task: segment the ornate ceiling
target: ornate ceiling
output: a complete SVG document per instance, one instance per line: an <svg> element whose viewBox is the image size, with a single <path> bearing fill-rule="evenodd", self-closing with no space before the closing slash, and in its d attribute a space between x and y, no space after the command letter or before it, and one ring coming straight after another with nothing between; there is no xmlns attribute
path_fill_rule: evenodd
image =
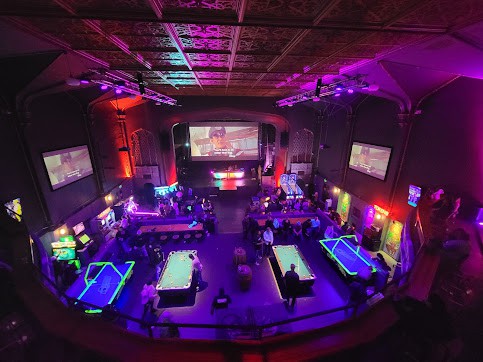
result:
<svg viewBox="0 0 483 362"><path fill-rule="evenodd" d="M15 0L1 5L0 16L11 23L56 45L95 62L99 69L108 69L119 76L133 81L139 71L151 90L175 97L181 95L228 95L285 97L314 86L317 79L329 75L338 75L343 68L382 56L402 47L439 35L450 34L483 18L482 0L206 0Z"/></svg>

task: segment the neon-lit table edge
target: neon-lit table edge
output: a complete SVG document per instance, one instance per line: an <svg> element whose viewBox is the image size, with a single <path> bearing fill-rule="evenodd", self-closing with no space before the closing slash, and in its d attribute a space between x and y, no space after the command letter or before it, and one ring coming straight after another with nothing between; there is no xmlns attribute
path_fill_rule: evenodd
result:
<svg viewBox="0 0 483 362"><path fill-rule="evenodd" d="M277 261L279 267L283 275L285 274L283 270L282 269L282 264L277 254L276 250L280 248L283 249L283 248L292 247L297 250L297 252L301 260L303 261L307 268L310 274L310 277L303 279L301 277L300 281L302 284L307 283L312 284L314 283L316 278L317 278L312 269L300 250L297 245L275 245L272 247L274 250L274 254Z"/></svg>
<svg viewBox="0 0 483 362"><path fill-rule="evenodd" d="M115 291L112 295L109 301L106 305L108 305L112 303L120 293L121 290L125 284L126 281L130 276L135 263L134 261L127 261L123 264L130 264L124 275L120 273L115 265L111 262L98 262L90 263L84 275L84 279L86 286L79 296L76 298L82 302L82 298L92 285L96 284L96 278L100 275L102 271L107 265L111 265L115 271L122 275L121 280L117 286ZM89 269L93 266L100 266L102 265L101 269L92 280L88 281ZM102 312L102 309L87 309L83 311L89 314L93 314Z"/></svg>
<svg viewBox="0 0 483 362"><path fill-rule="evenodd" d="M343 268L344 272L349 276L353 277L357 275L357 271L353 272L349 271L346 267L340 260L333 252L332 250L325 245L327 241L336 241L334 247L335 248L339 242L343 242L347 247L353 251L356 256L360 259L368 266L372 267L372 272L376 271L375 267L367 260L362 256L360 255L359 251L361 247L358 245L356 251L351 244L347 242L349 239L354 238L357 240L357 237L354 235L346 235L338 238L324 239L319 240L319 242L328 255L338 263L336 264Z"/></svg>
<svg viewBox="0 0 483 362"><path fill-rule="evenodd" d="M192 283L192 274L193 270L191 268L191 275L189 279L189 284L187 284L181 287L176 287L168 289L166 288L159 288L160 281L164 275L166 269L169 263L169 260L171 256L177 253L184 253L197 255L197 251L195 250L180 250L176 251L172 251L169 253L160 275L160 276L157 282L156 287L157 292L166 293L172 292L175 293L184 292L188 291L191 287Z"/></svg>

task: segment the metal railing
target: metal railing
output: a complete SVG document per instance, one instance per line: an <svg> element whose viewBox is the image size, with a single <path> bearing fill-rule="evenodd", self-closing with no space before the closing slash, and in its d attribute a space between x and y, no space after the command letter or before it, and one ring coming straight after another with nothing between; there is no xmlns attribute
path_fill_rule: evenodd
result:
<svg viewBox="0 0 483 362"><path fill-rule="evenodd" d="M225 330L227 336L230 336L225 339L244 339L261 340L266 337L274 334L268 332L264 335L264 331L269 331L276 327L298 322L319 317L327 316L339 312L346 312L353 311L344 318L344 320L354 319L361 314L357 312L369 310L366 303L378 293L384 295L377 300L379 301L390 297L402 287L397 285L401 280L405 280L406 273L388 283L381 291L375 291L368 295L360 304L350 303L342 306L279 321L262 324L258 325L255 320L244 324L201 324L197 323L157 322L149 322L112 310L100 313L100 318L121 326L126 326L127 321L137 324L140 331L145 331L145 335L151 338L155 338L152 330L164 328L173 331L179 331L179 328L190 328L216 330ZM34 266L33 268L38 279L49 291L56 290L56 296L67 308L79 311L89 309L99 309L103 310L103 307L97 306L67 295L63 291L59 289L56 283ZM174 337L180 335L175 333L169 334L165 337Z"/></svg>

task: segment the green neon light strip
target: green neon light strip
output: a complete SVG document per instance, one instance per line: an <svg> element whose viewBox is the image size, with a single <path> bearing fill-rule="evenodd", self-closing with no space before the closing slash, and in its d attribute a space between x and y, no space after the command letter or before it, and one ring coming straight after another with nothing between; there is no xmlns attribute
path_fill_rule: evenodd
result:
<svg viewBox="0 0 483 362"><path fill-rule="evenodd" d="M116 297L120 290L124 285L126 280L130 275L135 263L134 261L128 261L124 263L126 264L130 264L129 268L128 269L124 275L121 274L118 270L118 269L113 266L117 272L121 275L121 280L112 296L109 301L108 304L111 304Z"/></svg>

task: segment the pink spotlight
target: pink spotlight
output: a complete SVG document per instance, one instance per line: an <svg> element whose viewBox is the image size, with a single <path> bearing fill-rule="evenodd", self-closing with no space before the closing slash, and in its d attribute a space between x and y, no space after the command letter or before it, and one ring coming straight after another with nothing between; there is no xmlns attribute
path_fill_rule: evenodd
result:
<svg viewBox="0 0 483 362"><path fill-rule="evenodd" d="M320 97L315 97L311 100L313 100L313 102L319 102L320 101Z"/></svg>
<svg viewBox="0 0 483 362"><path fill-rule="evenodd" d="M117 94L121 94L122 92L122 90L118 88L115 90L116 95Z"/></svg>
<svg viewBox="0 0 483 362"><path fill-rule="evenodd" d="M335 95L334 93L334 97L340 97L340 93L336 93Z"/></svg>
<svg viewBox="0 0 483 362"><path fill-rule="evenodd" d="M108 88L108 86L104 84L103 83L100 87L101 90L107 90Z"/></svg>
<svg viewBox="0 0 483 362"><path fill-rule="evenodd" d="M354 90L350 88L348 90L347 88L347 93L352 94L354 93Z"/></svg>

